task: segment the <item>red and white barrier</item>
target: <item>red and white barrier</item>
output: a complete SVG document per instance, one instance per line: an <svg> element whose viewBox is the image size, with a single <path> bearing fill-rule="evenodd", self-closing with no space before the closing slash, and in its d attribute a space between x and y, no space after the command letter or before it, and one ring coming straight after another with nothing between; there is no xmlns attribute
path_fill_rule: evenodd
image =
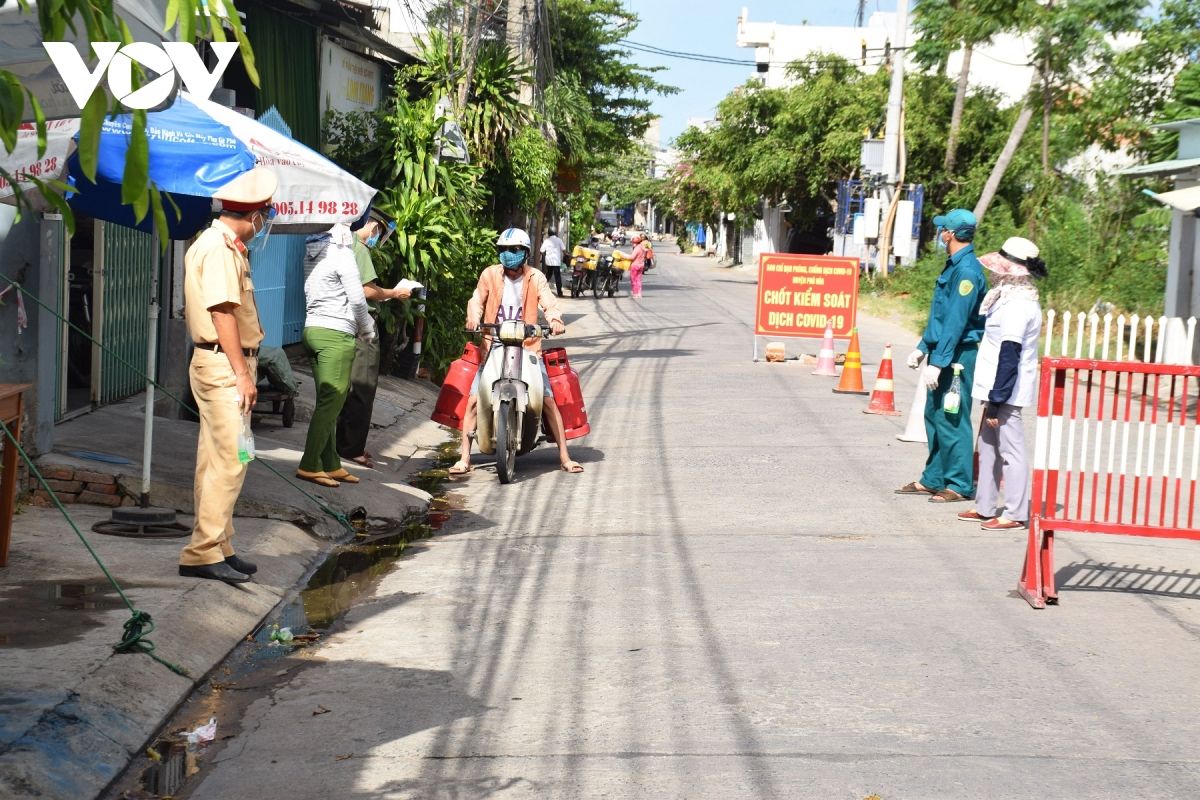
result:
<svg viewBox="0 0 1200 800"><path fill-rule="evenodd" d="M1200 511L1197 507L1197 489L1200 476L1200 367L1147 363L1047 357L1042 360L1034 454L1032 498L1027 551L1018 590L1035 609L1057 602L1053 558L1054 532L1067 531L1175 538L1200 539ZM1117 358L1121 358L1122 336L1117 336Z"/></svg>

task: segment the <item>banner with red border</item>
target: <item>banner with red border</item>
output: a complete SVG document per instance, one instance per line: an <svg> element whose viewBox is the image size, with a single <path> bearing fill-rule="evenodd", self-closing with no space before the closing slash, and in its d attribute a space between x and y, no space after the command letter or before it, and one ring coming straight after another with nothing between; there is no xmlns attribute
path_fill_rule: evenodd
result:
<svg viewBox="0 0 1200 800"><path fill-rule="evenodd" d="M859 266L858 258L798 254L763 253L760 258L755 331L757 335L768 336L822 338L827 322L832 322L834 337L847 340L856 324Z"/></svg>

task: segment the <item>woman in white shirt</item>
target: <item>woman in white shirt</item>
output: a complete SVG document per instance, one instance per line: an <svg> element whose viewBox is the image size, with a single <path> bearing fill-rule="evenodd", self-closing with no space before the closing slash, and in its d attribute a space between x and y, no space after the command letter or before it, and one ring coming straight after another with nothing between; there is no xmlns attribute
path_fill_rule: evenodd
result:
<svg viewBox="0 0 1200 800"><path fill-rule="evenodd" d="M979 473L974 509L958 514L958 520L979 522L985 530L1008 530L1026 527L1029 510L1029 472L1021 411L1036 401L1038 352L1042 313L1034 278L1043 278L1048 272L1035 243L1020 237L1010 237L999 251L981 256L980 261L994 276L992 287L981 303L980 312L986 316L984 337L978 351L972 396L983 399L984 409L978 447Z"/></svg>
<svg viewBox="0 0 1200 800"><path fill-rule="evenodd" d="M376 336L375 324L369 312L352 246L355 234L345 225L339 223L327 233L307 237L305 260L305 279L306 315L303 340L311 355L317 396L296 477L327 487L337 487L341 482L356 483L360 480L344 468L336 448L336 432L337 420L348 394L357 336L373 340Z"/></svg>

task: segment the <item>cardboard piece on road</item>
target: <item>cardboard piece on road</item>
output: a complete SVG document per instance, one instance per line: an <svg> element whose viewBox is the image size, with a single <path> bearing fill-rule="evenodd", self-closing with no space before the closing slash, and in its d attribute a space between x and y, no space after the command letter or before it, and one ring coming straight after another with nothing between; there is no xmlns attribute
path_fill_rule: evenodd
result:
<svg viewBox="0 0 1200 800"><path fill-rule="evenodd" d="M834 338L848 340L856 320L859 268L857 258L795 254L763 253L760 258L755 331L756 335L773 336L821 338L828 323L832 325Z"/></svg>

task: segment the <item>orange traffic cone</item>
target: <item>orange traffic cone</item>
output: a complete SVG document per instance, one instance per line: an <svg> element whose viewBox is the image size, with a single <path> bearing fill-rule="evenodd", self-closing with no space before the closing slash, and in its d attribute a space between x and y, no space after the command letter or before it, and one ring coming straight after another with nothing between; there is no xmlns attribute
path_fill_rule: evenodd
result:
<svg viewBox="0 0 1200 800"><path fill-rule="evenodd" d="M837 393L865 395L869 394L864 388L862 378L862 366L860 349L857 328L851 330L851 337L847 351L839 385L832 390Z"/></svg>
<svg viewBox="0 0 1200 800"><path fill-rule="evenodd" d="M817 367L811 374L815 375L836 377L838 374L836 369L832 322L827 322L821 347L818 357Z"/></svg>
<svg viewBox="0 0 1200 800"><path fill-rule="evenodd" d="M868 408L863 413L899 416L900 412L896 409L895 403L891 348L889 343L885 348Z"/></svg>

